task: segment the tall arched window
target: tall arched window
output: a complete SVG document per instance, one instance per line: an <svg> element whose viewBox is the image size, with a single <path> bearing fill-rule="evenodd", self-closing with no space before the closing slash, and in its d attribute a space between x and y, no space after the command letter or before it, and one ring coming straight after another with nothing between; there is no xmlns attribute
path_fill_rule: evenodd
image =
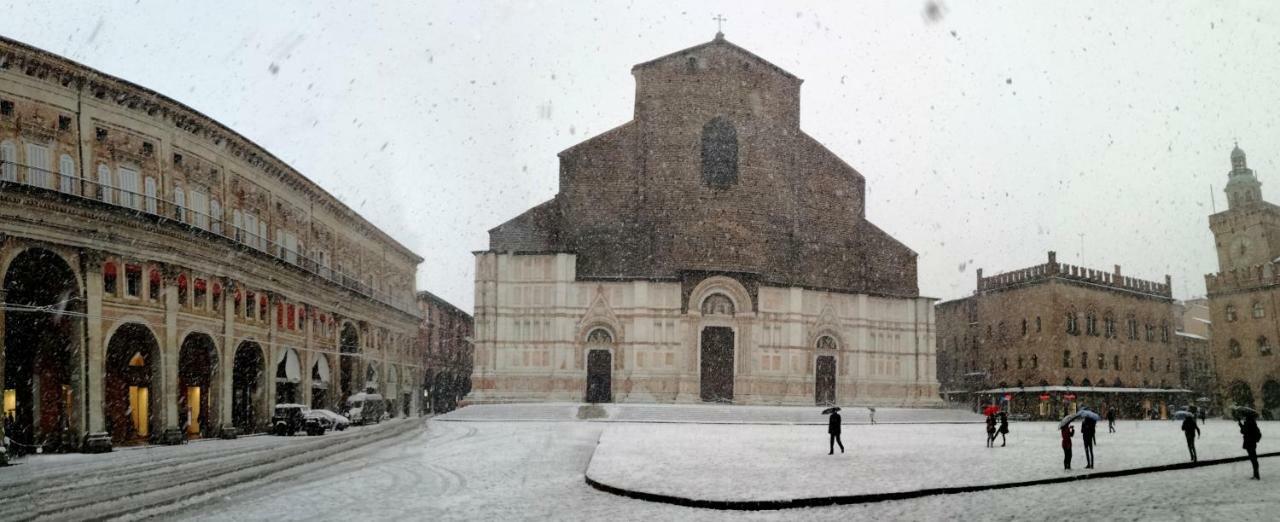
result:
<svg viewBox="0 0 1280 522"><path fill-rule="evenodd" d="M736 183L738 178L738 144L736 130L732 123L722 117L716 117L704 126L702 134L702 174L704 183L715 188L726 188Z"/></svg>
<svg viewBox="0 0 1280 522"><path fill-rule="evenodd" d="M186 201L185 193L181 187L175 187L174 192L174 201L176 217L179 221L187 222Z"/></svg>
<svg viewBox="0 0 1280 522"><path fill-rule="evenodd" d="M51 172L49 149L47 146L33 143L27 143L25 148L26 156L25 162L27 166L27 183L41 188L50 189L54 188Z"/></svg>
<svg viewBox="0 0 1280 522"><path fill-rule="evenodd" d="M60 155L59 166L59 181L58 186L60 191L64 193L74 193L75 171L75 162L73 158L67 154Z"/></svg>
<svg viewBox="0 0 1280 522"><path fill-rule="evenodd" d="M16 145L11 141L6 140L0 143L0 174L0 181L17 182L17 152Z"/></svg>
<svg viewBox="0 0 1280 522"><path fill-rule="evenodd" d="M98 169L98 191L99 199L106 203L113 203L114 199L112 189L112 176L110 168L104 164L99 164Z"/></svg>

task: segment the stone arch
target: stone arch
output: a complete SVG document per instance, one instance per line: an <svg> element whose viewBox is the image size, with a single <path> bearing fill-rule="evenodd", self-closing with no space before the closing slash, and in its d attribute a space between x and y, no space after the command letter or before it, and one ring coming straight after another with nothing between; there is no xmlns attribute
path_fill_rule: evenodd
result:
<svg viewBox="0 0 1280 522"><path fill-rule="evenodd" d="M254 339L246 339L241 342L236 349L232 363L232 422L240 433L252 433L260 431L265 428L268 418L265 414L267 410L266 403L266 359L262 347Z"/></svg>
<svg viewBox="0 0 1280 522"><path fill-rule="evenodd" d="M701 315L701 305L711 294L718 293L725 295L732 302L734 309L734 315L738 316L754 314L754 309L751 295L745 287L735 279L725 276L712 276L701 281L690 291L688 302L689 312Z"/></svg>
<svg viewBox="0 0 1280 522"><path fill-rule="evenodd" d="M178 357L177 408L180 426L187 437L210 437L218 423L218 395L215 391L219 373L218 368L219 351L214 336L200 331L192 331L183 337Z"/></svg>
<svg viewBox="0 0 1280 522"><path fill-rule="evenodd" d="M1263 384L1261 389L1262 401L1262 415L1265 420L1274 420L1280 417L1280 382L1272 378L1268 378Z"/></svg>
<svg viewBox="0 0 1280 522"><path fill-rule="evenodd" d="M360 372L361 360L361 333L355 323L349 320L342 320L338 329L339 351L339 376L340 394L338 404L345 404L348 397L363 390L356 385L357 378L361 376Z"/></svg>
<svg viewBox="0 0 1280 522"><path fill-rule="evenodd" d="M13 264L21 257L33 251L45 261L55 257L60 260L72 276L76 288L82 296L85 285L80 262L85 256L77 254L67 248L56 245L33 241L27 242L21 242L10 239L16 247L6 250L0 248L0 254L4 254L0 259L0 274L8 274Z"/></svg>
<svg viewBox="0 0 1280 522"><path fill-rule="evenodd" d="M67 400L67 395L82 396L76 353L81 352L84 324L83 287L75 266L59 250L28 246L4 251L2 278L5 304L8 308L3 317L3 345L0 350L0 383L6 412L12 416L6 436L27 447L42 442L57 450L61 442L52 435L60 432L65 423L75 436L84 413L76 409L77 402Z"/></svg>
<svg viewBox="0 0 1280 522"><path fill-rule="evenodd" d="M1248 383L1238 380L1232 382L1227 389L1227 394L1228 398L1234 405L1255 408L1255 402L1253 392Z"/></svg>
<svg viewBox="0 0 1280 522"><path fill-rule="evenodd" d="M115 326L107 337L108 341L104 362L103 383L103 413L106 427L114 443L144 442L163 431L163 389L161 351L156 335L144 322L130 321Z"/></svg>
<svg viewBox="0 0 1280 522"><path fill-rule="evenodd" d="M292 347L286 346L277 352L276 359L272 368L276 385L275 392L275 404L292 403L300 403L302 394L301 385L303 369L298 351Z"/></svg>

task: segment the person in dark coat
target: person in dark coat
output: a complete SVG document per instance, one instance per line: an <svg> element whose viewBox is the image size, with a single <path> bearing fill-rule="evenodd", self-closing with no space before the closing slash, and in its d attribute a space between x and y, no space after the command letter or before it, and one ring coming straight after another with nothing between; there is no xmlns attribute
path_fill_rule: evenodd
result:
<svg viewBox="0 0 1280 522"><path fill-rule="evenodd" d="M1062 440L1062 447L1064 455L1064 469L1069 470L1071 469L1072 452L1072 438L1075 434L1075 430L1074 426L1068 425L1060 429Z"/></svg>
<svg viewBox="0 0 1280 522"><path fill-rule="evenodd" d="M1082 427L1081 431L1085 452L1087 462L1086 469L1094 469L1094 455L1093 448L1096 441L1096 421L1091 417L1085 417L1082 422Z"/></svg>
<svg viewBox="0 0 1280 522"><path fill-rule="evenodd" d="M838 412L833 412L830 416L828 428L828 432L830 436L829 451L829 455L834 454L834 447L838 444L843 454L844 452L844 447L841 440L841 417Z"/></svg>
<svg viewBox="0 0 1280 522"><path fill-rule="evenodd" d="M1260 441L1261 433L1254 416L1250 415L1245 417L1244 421L1238 421L1243 440L1243 447L1247 452L1253 471L1252 479L1260 480L1259 471L1259 467L1256 450L1257 444Z"/></svg>
<svg viewBox="0 0 1280 522"><path fill-rule="evenodd" d="M988 415L986 419L986 424L987 440L986 447L990 448L994 447L994 439L996 435L996 419L994 415Z"/></svg>
<svg viewBox="0 0 1280 522"><path fill-rule="evenodd" d="M1206 424L1207 420L1207 408L1201 407L1197 411L1200 423L1201 425Z"/></svg>
<svg viewBox="0 0 1280 522"><path fill-rule="evenodd" d="M1008 422L1008 418L1007 413L1001 412L999 415L999 420L1000 422L998 430L997 430L1000 435L1002 439L1001 447L1005 447L1007 442L1006 438L1009 431Z"/></svg>
<svg viewBox="0 0 1280 522"><path fill-rule="evenodd" d="M1114 408L1108 408L1106 416L1108 423L1109 433L1116 433L1115 424L1116 416Z"/></svg>
<svg viewBox="0 0 1280 522"><path fill-rule="evenodd" d="M1189 415L1184 417L1181 427L1186 439L1186 443L1189 451L1192 463L1198 461L1195 445L1195 439L1199 437L1200 433L1200 429L1198 425L1195 415Z"/></svg>

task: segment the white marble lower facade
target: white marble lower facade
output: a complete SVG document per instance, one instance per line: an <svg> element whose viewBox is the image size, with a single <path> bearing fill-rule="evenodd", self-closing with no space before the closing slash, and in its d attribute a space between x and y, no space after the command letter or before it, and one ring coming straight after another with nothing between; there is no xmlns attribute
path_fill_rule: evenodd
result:
<svg viewBox="0 0 1280 522"><path fill-rule="evenodd" d="M576 281L575 255L559 253L535 255L481 252L476 256L475 365L471 402L608 400L618 402L695 402L720 399L742 404L939 406L932 299L889 297L759 285L754 298L744 285L729 274L702 278L683 298L682 282L645 280Z"/></svg>

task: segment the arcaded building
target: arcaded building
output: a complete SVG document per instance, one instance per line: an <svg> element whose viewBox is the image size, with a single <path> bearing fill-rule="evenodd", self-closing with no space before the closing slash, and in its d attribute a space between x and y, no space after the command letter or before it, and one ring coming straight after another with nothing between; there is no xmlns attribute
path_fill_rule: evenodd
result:
<svg viewBox="0 0 1280 522"><path fill-rule="evenodd" d="M1219 265L1218 273L1205 275L1213 328L1212 349L1218 372L1218 383L1222 388L1224 405L1247 405L1261 409L1267 418L1280 418L1280 357L1276 356L1276 344L1280 334L1280 265L1280 207L1263 200L1260 182L1254 170L1248 167L1246 153L1237 146L1230 152L1231 168L1225 190L1228 197L1228 208L1209 217L1210 228L1214 235Z"/></svg>
<svg viewBox="0 0 1280 522"><path fill-rule="evenodd" d="M422 319L417 337L418 351L422 357L424 383L426 395L422 410L434 413L447 412L457 407L459 401L470 392L474 359L472 346L475 322L470 314L442 298L428 291L418 291L417 302Z"/></svg>
<svg viewBox="0 0 1280 522"><path fill-rule="evenodd" d="M413 411L421 395L420 355L413 353L419 319L414 300L414 274L421 259L294 169L235 131L159 93L12 40L0 39L0 247L3 408L11 438L23 448L71 449L150 441L177 442L187 438L263 430L276 402L338 408L346 395L372 386L393 401L396 412Z"/></svg>
<svg viewBox="0 0 1280 522"><path fill-rule="evenodd" d="M1052 251L1043 264L986 277L979 268L974 295L936 304L939 380L949 400L973 404L1008 401L1010 411L1050 418L1074 411L1080 405L1089 405L1100 411L1114 408L1121 417L1167 416L1171 407L1179 407L1196 399L1183 381L1196 368L1183 368L1203 356L1206 340L1176 333L1181 311L1172 298L1170 280L1152 281L1124 275L1117 264L1110 272L1061 263Z"/></svg>
<svg viewBox="0 0 1280 522"><path fill-rule="evenodd" d="M527 401L728 402L744 404L940 404L934 370L932 301L918 294L915 253L866 219L864 176L800 129L800 79L717 35L714 40L634 66L635 92L634 119L561 152L558 195L491 230L489 249L476 253L476 337L472 401Z"/></svg>

